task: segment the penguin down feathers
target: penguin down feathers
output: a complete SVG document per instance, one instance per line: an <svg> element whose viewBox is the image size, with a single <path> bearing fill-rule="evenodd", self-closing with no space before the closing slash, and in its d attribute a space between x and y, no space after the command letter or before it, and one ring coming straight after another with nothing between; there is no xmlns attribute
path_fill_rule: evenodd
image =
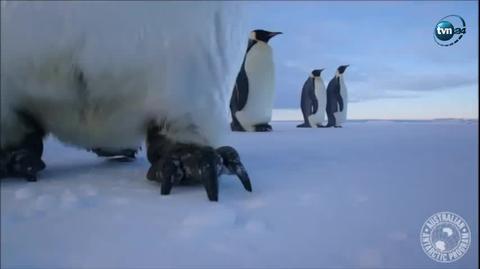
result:
<svg viewBox="0 0 480 269"><path fill-rule="evenodd" d="M227 104L245 49L247 37L238 17L239 10L236 4L215 2L80 2L2 2L1 30L1 147L15 144L28 127L20 125L15 110L25 110L36 118L48 132L53 133L62 141L86 148L103 147L121 148L138 146L143 140L147 121L153 120L166 127L162 132L176 141L211 145L215 146L221 143L222 133L227 130Z"/></svg>

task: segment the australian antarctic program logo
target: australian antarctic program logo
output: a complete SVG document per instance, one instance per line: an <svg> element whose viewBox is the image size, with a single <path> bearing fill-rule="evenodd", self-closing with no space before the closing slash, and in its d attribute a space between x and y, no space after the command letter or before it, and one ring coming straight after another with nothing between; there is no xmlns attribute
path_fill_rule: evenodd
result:
<svg viewBox="0 0 480 269"><path fill-rule="evenodd" d="M420 237L422 247L427 256L438 262L445 263L453 262L461 258L467 251L471 242L471 233L468 225L463 218L454 213L448 212L439 212L429 217L422 227Z"/></svg>
<svg viewBox="0 0 480 269"><path fill-rule="evenodd" d="M463 18L457 15L449 15L439 20L436 25L434 31L434 39L437 44L441 46L449 46L453 45L459 41L463 36L466 32L466 26L465 22Z"/></svg>

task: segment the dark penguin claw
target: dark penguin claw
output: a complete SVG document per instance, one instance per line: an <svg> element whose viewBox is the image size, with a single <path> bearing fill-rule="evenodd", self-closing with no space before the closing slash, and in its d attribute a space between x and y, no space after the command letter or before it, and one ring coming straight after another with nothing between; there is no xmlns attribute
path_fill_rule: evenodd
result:
<svg viewBox="0 0 480 269"><path fill-rule="evenodd" d="M42 170L46 167L44 162L34 153L24 149L21 150L13 151L12 152L2 153L0 159L0 177L6 177L10 176L15 177L24 177L28 181L37 181L37 173Z"/></svg>
<svg viewBox="0 0 480 269"><path fill-rule="evenodd" d="M170 194L172 188L174 183L179 183L184 177L183 169L180 165L179 161L171 158L168 158L159 160L156 164L152 165L148 172L147 176L148 180L157 181L161 183L161 194L166 195Z"/></svg>
<svg viewBox="0 0 480 269"><path fill-rule="evenodd" d="M183 144L178 144L165 158L161 158L153 164L148 173L147 178L161 183L161 195L168 195L174 185L181 183L196 182L201 182L204 186L210 201L218 201L218 178L223 174L234 174L238 176L246 190L251 192L252 189L249 177L235 149L227 146L216 149L206 146L198 146Z"/></svg>
<svg viewBox="0 0 480 269"><path fill-rule="evenodd" d="M224 146L217 149L217 153L222 157L224 169L224 173L232 175L233 174L238 176L242 183L245 189L250 192L252 191L251 183L247 172L240 160L240 157L237 151L233 148L229 146Z"/></svg>

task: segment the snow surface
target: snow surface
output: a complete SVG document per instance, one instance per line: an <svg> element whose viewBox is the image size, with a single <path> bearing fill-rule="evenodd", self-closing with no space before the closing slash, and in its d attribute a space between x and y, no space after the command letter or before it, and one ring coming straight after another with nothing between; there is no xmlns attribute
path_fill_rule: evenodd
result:
<svg viewBox="0 0 480 269"><path fill-rule="evenodd" d="M297 122L274 122L274 133L235 133L230 136L231 144L239 150L252 179L254 193L245 192L238 180L231 176L221 178L219 203L209 202L202 186L174 187L170 196L160 196L160 186L145 179L148 164L143 151L135 162L123 163L99 159L91 153L64 146L54 139L47 139L44 159L48 165L36 184L16 179L4 179L1 183L1 267L84 268L138 268L142 267L169 268L201 267L205 268L226 267L322 267L478 268L478 121L449 121L368 121L348 122L343 129L296 129ZM450 211L459 214L469 223L473 239L470 249L462 259L450 264L438 264L425 255L420 247L419 234L423 222L431 215L440 211Z"/></svg>

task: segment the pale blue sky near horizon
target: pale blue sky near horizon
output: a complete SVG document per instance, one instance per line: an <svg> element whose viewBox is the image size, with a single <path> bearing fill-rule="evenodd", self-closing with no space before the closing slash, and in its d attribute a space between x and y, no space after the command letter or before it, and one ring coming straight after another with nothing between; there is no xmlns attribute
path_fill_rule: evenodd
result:
<svg viewBox="0 0 480 269"><path fill-rule="evenodd" d="M326 68L322 75L325 85L331 79L337 66L343 64L352 65L346 70L345 78L349 94L349 119L421 119L444 118L478 118L478 1L428 1L424 2L378 1L363 2L351 1L313 1L305 2L283 1L281 2L246 2L246 8L250 29L264 29L274 31L281 31L285 33L269 41L274 50L274 58L276 70L276 90L275 109L299 109L300 92L304 82L311 70L317 68ZM465 19L467 26L467 34L456 44L449 47L442 47L436 44L433 37L434 28L439 19L452 14L460 15Z"/></svg>

